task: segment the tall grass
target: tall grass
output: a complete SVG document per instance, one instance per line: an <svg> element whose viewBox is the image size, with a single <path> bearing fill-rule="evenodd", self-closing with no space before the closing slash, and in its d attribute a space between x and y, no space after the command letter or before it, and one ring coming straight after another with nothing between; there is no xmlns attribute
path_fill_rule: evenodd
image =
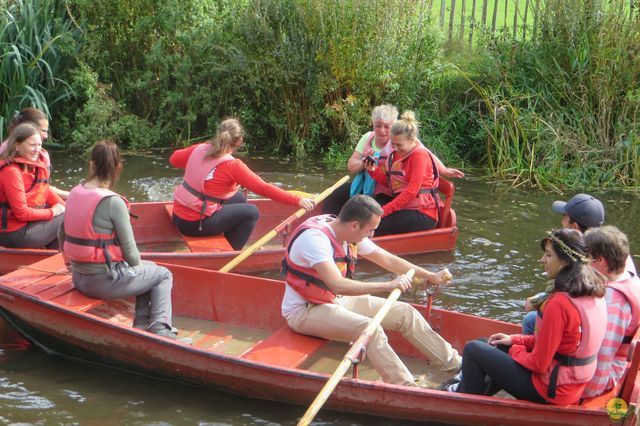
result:
<svg viewBox="0 0 640 426"><path fill-rule="evenodd" d="M597 187L614 186L637 187L639 167L640 134L639 93L640 60L636 52L640 51L639 18L637 12L630 16L622 0L608 2L585 0L569 3L558 0L546 0L539 16L540 30L535 39L522 42L493 38L480 47L494 59L483 77L471 77L470 81L482 103L481 121L486 134L486 163L492 173L522 182L543 186Z"/></svg>
<svg viewBox="0 0 640 426"><path fill-rule="evenodd" d="M72 61L77 47L78 30L66 16L67 11L63 3L50 0L19 0L11 1L1 0L0 8L0 134L4 134L5 127L16 111L29 106L37 107L49 115L56 108L73 95L69 85L61 76Z"/></svg>

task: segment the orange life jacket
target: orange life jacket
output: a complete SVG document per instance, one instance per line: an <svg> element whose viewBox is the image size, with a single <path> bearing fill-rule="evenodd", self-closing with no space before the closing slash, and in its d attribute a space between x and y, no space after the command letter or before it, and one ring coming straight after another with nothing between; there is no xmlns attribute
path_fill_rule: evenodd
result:
<svg viewBox="0 0 640 426"><path fill-rule="evenodd" d="M638 329L640 325L640 280L635 276L624 280L610 282L606 285L621 293L625 296L631 307L631 321L624 334L624 338L616 354L616 357L626 358L629 348L629 344Z"/></svg>
<svg viewBox="0 0 640 426"><path fill-rule="evenodd" d="M21 167L21 165L32 168L33 173L23 173L24 183L24 188L27 205L32 208L45 208L48 195L50 176L49 168L42 161L32 162L21 157L17 157L8 161L0 160L0 169L7 167ZM8 202L5 194L0 194L0 202L1 216L0 231L5 232L7 229L8 220L14 219L11 207Z"/></svg>
<svg viewBox="0 0 640 426"><path fill-rule="evenodd" d="M605 334L607 325L607 308L604 298L586 297L573 298L567 292L554 292L546 302L546 303L554 297L567 297L579 312L581 323L580 327L581 333L580 341L574 353L570 355L556 353L548 369L541 376L542 382L548 386L548 398L555 398L557 385L576 384L589 382L595 373L597 364L597 356ZM536 330L544 327L544 314L539 314L536 319Z"/></svg>
<svg viewBox="0 0 640 426"><path fill-rule="evenodd" d="M333 259L344 277L351 278L355 270L357 259L357 246L348 243L346 253L343 245L337 241L334 234L328 227L328 223L336 219L334 215L319 215L308 219L296 228L286 250L281 272L285 277L285 281L306 300L314 304L333 303L336 296L320 278L315 268L303 267L292 262L289 254L294 241L305 231L309 229L317 229L324 233L330 241L334 252Z"/></svg>
<svg viewBox="0 0 640 426"><path fill-rule="evenodd" d="M205 180L212 178L217 166L225 162L233 160L235 158L229 154L216 158L205 156L211 146L207 143L203 143L196 147L192 152L188 160L183 181L174 191L174 204L179 204L188 208L200 214L200 221L205 218L210 216L220 209L225 201L235 195L239 189L238 185L231 191L218 197L211 196L204 193L204 188Z"/></svg>
<svg viewBox="0 0 640 426"><path fill-rule="evenodd" d="M75 262L96 263L106 263L110 269L112 263L124 260L123 255L114 230L111 234L103 234L96 232L93 226L93 220L97 206L105 197L117 196L123 199L129 208L129 203L125 198L114 192L106 189L87 189L81 184L72 189L67 199L64 223L65 239L63 250L68 259Z"/></svg>

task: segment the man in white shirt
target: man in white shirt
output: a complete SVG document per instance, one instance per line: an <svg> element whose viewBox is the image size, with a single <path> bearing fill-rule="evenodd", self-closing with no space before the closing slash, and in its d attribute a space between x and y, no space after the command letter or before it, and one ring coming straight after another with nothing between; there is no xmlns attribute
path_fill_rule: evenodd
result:
<svg viewBox="0 0 640 426"><path fill-rule="evenodd" d="M285 257L286 289L282 304L282 314L291 328L297 332L337 341L348 342L355 340L367 326L372 318L386 300L369 294L392 291L395 287L405 291L411 287L411 281L403 275L386 282L361 282L349 278L354 250L359 255L396 274L403 274L415 268L416 276L432 284L446 284L452 278L446 269L434 274L396 256L379 247L369 239L379 224L382 213L380 205L369 196L358 195L353 197L344 205L337 219L326 216L319 216L308 220L296 230ZM415 385L413 376L389 345L383 328L399 332L431 361L432 365L445 371L456 372L461 364L461 358L455 349L432 329L422 315L408 303L395 302L387 315L370 340L367 349L367 356L385 382L411 386Z"/></svg>

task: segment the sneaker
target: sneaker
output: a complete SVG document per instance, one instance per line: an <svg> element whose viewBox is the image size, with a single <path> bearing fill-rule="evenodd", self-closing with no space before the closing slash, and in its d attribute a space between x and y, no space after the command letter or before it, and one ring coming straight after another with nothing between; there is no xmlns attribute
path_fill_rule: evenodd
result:
<svg viewBox="0 0 640 426"><path fill-rule="evenodd" d="M158 335L172 340L176 340L183 343L190 345L194 343L190 337L180 337L174 332L170 328L161 328L153 330L148 330L150 333Z"/></svg>
<svg viewBox="0 0 640 426"><path fill-rule="evenodd" d="M150 327L148 327L148 323L144 322L140 322L134 321L132 327L138 329L142 330L146 330ZM177 328L172 326L170 329L171 331L172 332L176 334L178 333L178 329Z"/></svg>
<svg viewBox="0 0 640 426"><path fill-rule="evenodd" d="M453 377L442 383L439 387L435 388L438 390L452 392L457 392L460 382L460 380L455 377Z"/></svg>

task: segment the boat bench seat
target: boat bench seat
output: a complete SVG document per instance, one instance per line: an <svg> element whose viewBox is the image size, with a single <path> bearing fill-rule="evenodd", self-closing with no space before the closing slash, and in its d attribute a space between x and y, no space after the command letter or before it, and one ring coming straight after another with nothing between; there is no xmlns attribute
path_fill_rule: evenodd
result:
<svg viewBox="0 0 640 426"><path fill-rule="evenodd" d="M85 295L74 289L52 300L54 302L68 307L77 311L84 312L88 311L104 303L104 300L100 299L91 298Z"/></svg>
<svg viewBox="0 0 640 426"><path fill-rule="evenodd" d="M313 353L328 342L327 340L294 332L288 326L284 326L267 338L253 346L249 351L242 355L242 359L247 359L252 361L269 365L290 368L295 368L301 364Z"/></svg>
<svg viewBox="0 0 640 426"><path fill-rule="evenodd" d="M75 289L70 276L52 275L46 284L43 280L36 284L23 288L23 291L34 295L43 300L62 305L74 310L83 312L91 309L103 303L103 299L96 299L86 296ZM56 278L58 282L51 281Z"/></svg>
<svg viewBox="0 0 640 426"><path fill-rule="evenodd" d="M219 235L202 237L195 237L187 236L181 233L180 234L191 251L196 253L205 252L232 251L234 250L223 235ZM165 205L165 209L170 218L173 216L173 205L170 204Z"/></svg>

